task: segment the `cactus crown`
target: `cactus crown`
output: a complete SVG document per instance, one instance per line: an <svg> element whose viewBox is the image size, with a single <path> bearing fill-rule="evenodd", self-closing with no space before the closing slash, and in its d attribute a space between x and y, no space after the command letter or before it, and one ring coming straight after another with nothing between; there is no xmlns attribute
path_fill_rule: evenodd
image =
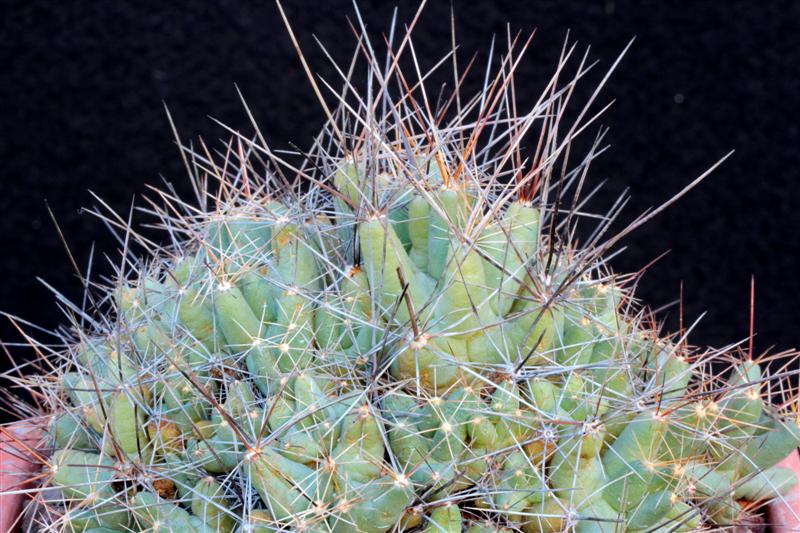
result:
<svg viewBox="0 0 800 533"><path fill-rule="evenodd" d="M601 150L602 130L586 156L575 163L569 146L595 122L594 96L567 122L576 84L592 66L572 59L576 46L568 43L543 94L529 112L517 113L513 74L527 44L512 38L496 72L477 95L446 94L434 102L418 67L403 73L396 56L415 53L407 35L389 47L388 61L382 61L363 33L354 60L367 63L367 91L357 92L343 68L340 93L332 90L337 107L324 106L329 120L301 162L271 148L257 132L251 139L236 133L220 152L181 145L199 201L190 204L163 190L148 210L170 234L172 245L163 248L140 236L119 216L100 215L122 231L125 254L110 288L91 291L95 313L68 306L75 323L66 349L48 354L51 374L17 379L41 388L53 414L50 434L54 448L40 500L48 500L47 527L54 531L320 532L449 531L680 531L742 523L756 502L777 496L795 481L775 464L799 443L800 431L780 379L766 377L764 364L738 348L700 351L689 346L683 333L663 336L649 312L634 301L630 286L635 277L611 275L603 256L627 231L609 238L606 232L622 201L580 247L573 235L583 212L586 172ZM534 154L524 159L519 144L532 137ZM135 242L150 251L143 259L128 251Z"/></svg>

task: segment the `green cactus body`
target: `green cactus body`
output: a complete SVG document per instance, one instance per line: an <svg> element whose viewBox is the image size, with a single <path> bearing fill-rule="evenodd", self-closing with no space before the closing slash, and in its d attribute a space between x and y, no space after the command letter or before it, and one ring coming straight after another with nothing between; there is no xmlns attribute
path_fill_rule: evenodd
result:
<svg viewBox="0 0 800 533"><path fill-rule="evenodd" d="M224 452L227 451L227 446L222 450L218 449L213 440L199 440L189 439L186 444L186 457L193 463L203 468L206 472L214 474L222 474L229 471L230 462L224 460Z"/></svg>
<svg viewBox="0 0 800 533"><path fill-rule="evenodd" d="M162 499L150 492L139 492L132 498L131 507L135 522L146 530L155 533L164 533L172 531L186 531L190 533L211 533L213 529L196 520L190 513L180 507Z"/></svg>
<svg viewBox="0 0 800 533"><path fill-rule="evenodd" d="M438 336L424 333L416 337L411 336L396 357L392 366L392 374L399 380L411 380L427 390L434 391L440 391L445 390L453 384L458 377L457 365L458 355L465 355L466 349L462 341L454 337Z"/></svg>
<svg viewBox="0 0 800 533"><path fill-rule="evenodd" d="M498 316L504 316L509 312L522 285L528 282L525 265L534 259L538 246L539 213L534 209L519 202L513 202L506 211L501 222L488 224L480 237L479 245L491 260L484 260L485 277L488 288L493 291L491 303L492 309Z"/></svg>
<svg viewBox="0 0 800 533"><path fill-rule="evenodd" d="M228 533L234 530L236 521L224 496L224 488L213 478L204 478L199 481L193 490L191 505L191 512L197 517L209 528L220 533Z"/></svg>
<svg viewBox="0 0 800 533"><path fill-rule="evenodd" d="M194 337L210 350L215 351L221 347L223 342L217 328L212 307L208 303L205 296L196 288L190 286L181 290L183 290L178 307L178 316L180 321Z"/></svg>
<svg viewBox="0 0 800 533"><path fill-rule="evenodd" d="M357 207L361 205L362 186L366 181L364 175L364 168L359 168L358 160L351 155L341 161L338 169L334 174L333 182L340 194L352 205ZM337 197L337 209L341 212L349 212L350 208L346 203Z"/></svg>
<svg viewBox="0 0 800 533"><path fill-rule="evenodd" d="M279 373L277 361L263 340L266 334L259 319L255 315L239 289L223 281L220 285L214 301L214 308L218 323L230 350L247 352L246 363L249 372L254 376L254 381L263 394L269 394L270 389Z"/></svg>
<svg viewBox="0 0 800 533"><path fill-rule="evenodd" d="M95 384L90 378L82 376L73 372L64 375L62 378L63 387L73 406L80 411L81 415L92 430L99 433L103 433L105 424L105 409L108 409L108 395L102 390L98 390Z"/></svg>
<svg viewBox="0 0 800 533"><path fill-rule="evenodd" d="M795 421L777 421L771 418L766 433L758 435L749 441L743 452L739 450L732 453L733 459L739 466L738 470L741 476L768 469L776 464L793 450L800 445L800 428Z"/></svg>
<svg viewBox="0 0 800 533"><path fill-rule="evenodd" d="M664 474L660 471L663 457L663 436L666 424L663 417L652 412L646 412L630 422L603 455L603 466L610 482L603 491L603 496L612 507L625 511L639 503L642 494L652 493L665 485Z"/></svg>
<svg viewBox="0 0 800 533"><path fill-rule="evenodd" d="M793 487L797 484L798 480L795 472L790 469L779 467L772 467L755 475L750 479L741 481L736 488L734 493L734 497L741 500L754 501L758 501L769 500L783 496Z"/></svg>
<svg viewBox="0 0 800 533"><path fill-rule="evenodd" d="M260 321L253 312L240 290L225 280L219 284L214 300L214 311L229 348L234 351L243 351L251 346L256 338L263 334Z"/></svg>
<svg viewBox="0 0 800 533"><path fill-rule="evenodd" d="M55 417L50 428L55 447L61 449L71 449L83 451L96 451L96 437L88 428L84 427L81 418L72 413L65 412Z"/></svg>
<svg viewBox="0 0 800 533"><path fill-rule="evenodd" d="M605 223L583 244L579 221L592 220L579 196L589 158L568 157L571 139L588 124L567 124L565 112L575 82L555 76L537 108L516 115L512 53L478 98L443 98L438 108L426 100L425 72L399 77L400 57L385 66L366 33L358 47L370 60L355 62L345 93L327 114L329 120L309 151L286 155L245 133L221 151L182 147L193 176L198 206L164 193L164 205L147 209L170 234L166 245L129 231L118 280L87 284L91 294L68 310L81 310L58 350L42 342L45 375L17 380L50 410L49 442L53 447L42 489L56 488L65 514L62 532L385 533L392 531L557 533L659 532L738 527L757 503L782 495L797 480L776 464L800 444L794 398L772 406L768 393L788 391L785 376L770 376L767 360L746 358L734 349L700 350L657 328L658 319L635 299L633 277L613 275L604 252L617 243ZM353 91L364 66L372 82L366 98ZM528 162L520 144L533 134L542 140ZM133 257L136 249L159 250L146 257Z"/></svg>
<svg viewBox="0 0 800 533"><path fill-rule="evenodd" d="M158 475L164 475L171 479L175 486L177 494L183 505L190 505L192 496L192 491L201 478L199 468L182 452L178 453L168 453L164 454L162 463L159 463L156 469Z"/></svg>
<svg viewBox="0 0 800 533"><path fill-rule="evenodd" d="M252 452L245 460L245 473L276 521L285 522L302 515L317 501L328 502L331 486L328 473L320 472L286 458L272 449L264 447L256 453Z"/></svg>
<svg viewBox="0 0 800 533"><path fill-rule="evenodd" d="M195 385L182 376L167 377L159 386L161 392L157 395L163 402L165 408L163 414L165 419L172 421L180 427L183 433L190 433L196 424L204 420L207 416L210 406L208 402L199 391L195 389Z"/></svg>
<svg viewBox="0 0 800 533"><path fill-rule="evenodd" d="M220 228L218 232L220 239L220 249L224 250L226 256L235 258L240 262L249 262L261 256L268 250L271 239L271 221L255 216L251 217L239 216L229 217L220 220Z"/></svg>
<svg viewBox="0 0 800 533"><path fill-rule="evenodd" d="M260 320L262 324L268 325L277 319L277 295L279 291L277 287L269 282L270 269L265 264L258 267L246 270L240 274L237 280L237 284L255 316Z"/></svg>
<svg viewBox="0 0 800 533"><path fill-rule="evenodd" d="M398 300L402 293L404 285L401 281L400 274L409 283L407 294L417 311L422 310L427 299L422 289L423 283L419 281L420 276L390 225L385 227L385 219L372 219L364 222L360 227L361 250L365 258L365 266L370 286L374 291L380 291L380 300L384 314L396 312L396 319L404 323L410 320L410 316L405 305Z"/></svg>
<svg viewBox="0 0 800 533"><path fill-rule="evenodd" d="M523 452L516 451L507 458L497 486L497 491L493 497L495 508L505 515L511 523L519 523L524 521L527 508L542 501L548 495L548 489L542 474L529 460Z"/></svg>
<svg viewBox="0 0 800 533"><path fill-rule="evenodd" d="M429 438L422 435L418 427L412 420L404 418L399 418L389 429L388 433L390 445L393 453L397 459L401 470L408 472L412 477L416 466L424 463L429 456L432 444Z"/></svg>
<svg viewBox="0 0 800 533"><path fill-rule="evenodd" d="M436 508L431 514L428 525L422 533L461 533L462 529L462 516L458 505L444 505L446 506Z"/></svg>
<svg viewBox="0 0 800 533"><path fill-rule="evenodd" d="M381 533L390 529L401 517L406 507L410 504L412 497L412 492L406 482L399 482L394 479L383 477L364 484L351 483L336 491L337 505L342 511L339 515L329 518L329 524L332 532L341 533L356 531L367 533Z"/></svg>
<svg viewBox="0 0 800 533"><path fill-rule="evenodd" d="M404 248L408 252L410 252L411 246L411 242L409 230L409 218L407 206L401 206L389 210L388 216L393 228Z"/></svg>
<svg viewBox="0 0 800 533"><path fill-rule="evenodd" d="M521 528L524 533L555 533L563 530L566 524L565 508L563 503L552 495L548 495L539 502L535 503L528 508L525 520L522 524Z"/></svg>
<svg viewBox="0 0 800 533"><path fill-rule="evenodd" d="M432 193L436 209L432 205L429 217L430 221L428 232L428 252L427 273L435 280L441 278L448 262L449 251L452 238L452 231L451 224L462 228L465 212L461 199L460 190L441 189Z"/></svg>
<svg viewBox="0 0 800 533"><path fill-rule="evenodd" d="M437 310L442 318L442 328L460 332L470 333L484 325L492 323L492 315L490 311L488 300L488 292L485 287L485 278L482 261L477 251L473 247L452 243L450 247L450 253L443 276L446 281L447 288L443 291L441 303Z"/></svg>
<svg viewBox="0 0 800 533"><path fill-rule="evenodd" d="M334 465L334 472L337 478L359 482L363 483L378 477L381 472L381 465L384 454L384 444L378 422L370 411L369 406L365 404L342 421L343 426L339 440L331 452L331 461Z"/></svg>
<svg viewBox="0 0 800 533"><path fill-rule="evenodd" d="M119 393L112 398L109 414L109 427L112 431L113 439L122 451L131 456L139 454L147 445L149 441L144 430L145 424L142 414L143 410L139 408L135 400L124 393Z"/></svg>
<svg viewBox="0 0 800 533"><path fill-rule="evenodd" d="M54 485L58 487L66 497L81 500L89 499L98 500L113 498L114 490L111 486L111 482L114 478L116 464L112 459L98 454L67 450L61 450L54 453L51 460Z"/></svg>
<svg viewBox="0 0 800 533"><path fill-rule="evenodd" d="M419 195L415 195L411 200L408 207L408 230L411 247L409 251L409 256L416 267L421 271L427 272L428 262L429 216L430 218L430 205L425 198Z"/></svg>
<svg viewBox="0 0 800 533"><path fill-rule="evenodd" d="M721 417L724 421L720 430L724 434L730 437L731 441L746 439L756 431L763 409L763 402L760 387L762 373L759 364L752 361L746 361L734 369L734 375L729 383L734 389L720 405Z"/></svg>
<svg viewBox="0 0 800 533"><path fill-rule="evenodd" d="M280 530L275 526L271 516L268 511L260 509L252 509L242 521L242 528L238 531L252 533L276 533Z"/></svg>
<svg viewBox="0 0 800 533"><path fill-rule="evenodd" d="M667 528L674 528L685 520L689 520L693 526L699 525L699 519L692 508L668 491L650 493L636 509L631 510L627 518L628 527L635 531L640 530L648 530L654 527Z"/></svg>
<svg viewBox="0 0 800 533"><path fill-rule="evenodd" d="M601 462L596 456L582 455L578 448L567 452L556 451L550 462L549 485L561 500L574 503L580 507L602 499L602 492L607 483L606 475Z"/></svg>
<svg viewBox="0 0 800 533"><path fill-rule="evenodd" d="M694 462L683 464L678 463L672 470L675 470L676 486L673 490L677 493L683 493L684 491L690 495L695 495L701 501L707 498L717 497L730 492L731 486L731 479L724 471L718 470L714 470L700 463Z"/></svg>
<svg viewBox="0 0 800 533"><path fill-rule="evenodd" d="M624 516L612 507L603 499L600 498L598 499L592 499L586 503L578 507L577 511L579 515L575 528L576 533L612 533L619 530L620 524L624 523Z"/></svg>
<svg viewBox="0 0 800 533"><path fill-rule="evenodd" d="M71 509L64 518L64 522L68 525L68 531L86 533L99 529L103 529L113 531L124 531L128 530L130 523L130 515L127 509L120 506L117 501L89 509Z"/></svg>
<svg viewBox="0 0 800 533"><path fill-rule="evenodd" d="M556 341L559 337L563 328L563 316L543 306L525 308L517 319L513 322L514 328L510 333L515 345L519 346L520 358L527 358L530 364L542 363L556 358L552 351Z"/></svg>
<svg viewBox="0 0 800 533"><path fill-rule="evenodd" d="M558 340L560 344L560 350L556 355L557 362L562 365L579 367L590 363L592 357L596 336L591 320L587 316L569 309L565 316L564 329Z"/></svg>

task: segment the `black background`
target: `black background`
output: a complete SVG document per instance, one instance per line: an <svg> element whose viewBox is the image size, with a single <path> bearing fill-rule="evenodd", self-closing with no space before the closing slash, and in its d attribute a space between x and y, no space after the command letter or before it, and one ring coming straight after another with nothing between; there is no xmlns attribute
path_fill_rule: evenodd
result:
<svg viewBox="0 0 800 533"><path fill-rule="evenodd" d="M689 341L717 347L747 336L750 275L756 277L756 349L787 349L798 345L800 281L800 213L799 124L800 114L800 3L792 1L748 2L577 1L453 2L462 65L476 50L483 61L493 33L504 38L507 21L514 30L539 30L516 81L522 101L536 96L556 62L567 29L578 42L592 45L591 56L606 69L633 36L636 40L599 102L617 101L602 122L611 127L609 152L593 166L593 180L609 179L600 203L606 206L628 186L634 199L622 218L629 220L646 208L662 203L732 148L737 152L709 179L665 213L627 239L627 250L612 262L617 271L635 271L665 251L672 250L643 278L637 295L656 308L677 298L683 280L687 322L709 311ZM50 293L35 278L40 276L72 299L82 293L45 208L48 201L82 269L95 242L98 274L109 272L101 253L116 257L117 246L101 223L78 209L98 203L86 192L90 189L124 214L133 198L163 176L188 195L188 186L162 105L166 101L184 138L201 135L211 143L225 134L207 115L250 132L233 83L241 88L263 132L275 146L308 146L324 117L300 66L275 6L269 2L80 2L4 1L0 31L0 309L51 329L64 320ZM354 15L349 2L286 2L286 9L313 68L328 80L336 77L311 36L316 35L339 61L349 57L355 42L344 17ZM417 53L430 64L449 49L449 2L432 1L426 9L416 32ZM361 1L360 8L375 37L387 29L394 3ZM0 339L8 342L20 339L6 320L1 321ZM400 20L410 20L417 3L400 3ZM662 315L673 328L675 312Z"/></svg>

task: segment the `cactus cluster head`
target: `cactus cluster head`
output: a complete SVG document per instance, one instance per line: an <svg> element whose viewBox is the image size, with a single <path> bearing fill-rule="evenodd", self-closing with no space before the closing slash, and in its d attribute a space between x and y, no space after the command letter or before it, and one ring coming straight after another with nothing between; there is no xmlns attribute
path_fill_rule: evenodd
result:
<svg viewBox="0 0 800 533"><path fill-rule="evenodd" d="M161 248L126 225L124 217L102 216L123 231L124 252L118 275L106 288L92 283L85 305L66 306L74 320L67 348L46 355L51 374L23 378L41 388L51 410L50 438L53 449L37 501L48 506L46 531L106 533L135 531L203 533L332 532L545 532L684 531L741 524L758 503L778 496L796 480L775 464L799 444L800 432L790 399L746 349L699 350L688 345L684 330L676 336L662 334L651 314L632 298L632 276L612 276L603 256L619 239L606 233L615 210L579 246L577 225L592 218L583 212L586 170L601 148L602 131L587 156L572 164L569 147L596 119L589 100L567 124L574 86L592 66L580 61L565 82L574 46L566 46L553 78L529 112L518 114L513 80L522 44L511 41L495 76L475 96L444 94L438 101L425 91L425 73L398 69L397 52L414 53L404 38L382 64L364 34L353 63L366 62L367 91L357 92L343 68L343 88L314 147L300 156L275 151L256 134L252 139L238 134L218 151L181 145L199 200L190 204L163 190L148 209L169 232L171 245ZM521 143L532 140L535 150L523 158ZM141 258L131 251L137 245L152 251Z"/></svg>

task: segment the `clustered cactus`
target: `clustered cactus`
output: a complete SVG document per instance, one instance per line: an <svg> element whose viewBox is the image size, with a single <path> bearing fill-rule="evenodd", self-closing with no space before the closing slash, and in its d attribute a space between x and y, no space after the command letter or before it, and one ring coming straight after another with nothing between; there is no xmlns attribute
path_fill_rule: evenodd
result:
<svg viewBox="0 0 800 533"><path fill-rule="evenodd" d="M296 165L261 140L238 135L219 152L181 146L198 191L199 205L184 203L168 190L149 209L170 232L172 244L141 259L129 251L134 242L154 248L120 217L104 216L111 225L123 228L124 258L115 281L92 300L100 319L70 306L76 317L68 348L47 356L54 371L37 382L51 402L53 452L38 499L48 507L45 530L93 533L140 531L224 532L539 532L684 531L741 524L756 504L779 496L797 480L775 464L800 443L800 433L791 398L776 398L781 379L767 377L765 365L738 347L702 351L688 346L685 336L662 335L649 312L634 301L628 277L610 275L603 258L606 221L581 247L574 228L584 216L579 195L599 143L572 169L567 165L569 146L594 118L582 112L573 126L562 123L576 81L591 67L581 62L574 78L562 85L556 74L530 113L517 115L513 81L515 41L496 75L474 99L444 97L432 111L421 84L405 78L393 58L384 69L370 47L360 46L376 85L353 99L350 78L313 149ZM533 127L539 132L535 156L524 161L518 145ZM563 72L574 47L566 47L557 71Z"/></svg>

